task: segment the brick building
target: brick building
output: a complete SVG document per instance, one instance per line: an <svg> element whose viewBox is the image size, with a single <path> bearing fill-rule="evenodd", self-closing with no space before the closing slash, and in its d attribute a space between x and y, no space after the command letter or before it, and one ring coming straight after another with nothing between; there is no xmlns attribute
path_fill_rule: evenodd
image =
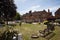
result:
<svg viewBox="0 0 60 40"><path fill-rule="evenodd" d="M55 18L60 18L60 7L55 13Z"/></svg>
<svg viewBox="0 0 60 40"><path fill-rule="evenodd" d="M48 12L44 10L42 11L33 11L35 12L29 11L29 13L24 14L22 17L22 21L27 22L43 22L43 21L48 19L46 18L51 18L52 16L52 11L51 13L49 9L48 8Z"/></svg>

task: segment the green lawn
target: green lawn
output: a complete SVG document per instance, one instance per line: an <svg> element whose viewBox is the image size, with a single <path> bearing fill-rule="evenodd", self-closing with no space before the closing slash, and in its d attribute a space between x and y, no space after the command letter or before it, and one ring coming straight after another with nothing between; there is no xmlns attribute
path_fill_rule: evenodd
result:
<svg viewBox="0 0 60 40"><path fill-rule="evenodd" d="M46 27L46 25L42 24L22 24L22 26L20 26L17 24L18 25L13 28L16 29L21 33L22 33L23 37L23 40L47 40L47 39L40 37L36 39L32 39L31 36L31 35L35 33L35 34L39 34L39 30L44 30ZM59 26L55 26L55 31L54 32L56 35L49 40L60 40L60 27ZM0 32L2 29L2 31L5 30L5 26L4 29L2 28L0 28Z"/></svg>
<svg viewBox="0 0 60 40"><path fill-rule="evenodd" d="M47 27L46 26L42 24L38 25L40 24L22 24L22 26L19 26L19 25L14 28L18 29L19 32L23 34L23 39L26 40L47 40L44 38L40 37L37 39L32 39L31 36L33 33L38 34L39 32L39 30L43 30ZM49 40L60 40L60 27L56 26L55 29L55 31L54 31L56 34L54 37Z"/></svg>

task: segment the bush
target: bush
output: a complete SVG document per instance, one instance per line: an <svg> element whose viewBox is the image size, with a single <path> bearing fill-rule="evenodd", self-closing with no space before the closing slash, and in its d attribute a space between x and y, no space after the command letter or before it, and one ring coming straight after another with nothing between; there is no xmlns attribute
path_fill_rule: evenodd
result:
<svg viewBox="0 0 60 40"><path fill-rule="evenodd" d="M13 38L15 35L16 39L17 40L17 38L18 32L16 31L10 31L8 30L3 32L1 38L0 36L0 40L13 40Z"/></svg>

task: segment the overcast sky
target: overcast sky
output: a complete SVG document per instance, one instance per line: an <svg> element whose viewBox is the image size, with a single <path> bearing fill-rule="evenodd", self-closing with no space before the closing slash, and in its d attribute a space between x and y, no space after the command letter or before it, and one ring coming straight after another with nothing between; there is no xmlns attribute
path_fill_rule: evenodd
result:
<svg viewBox="0 0 60 40"><path fill-rule="evenodd" d="M29 11L29 10L36 11L40 11L44 9L46 10L50 9L52 13L53 12L54 13L59 7L60 9L60 0L14 0L17 7L17 11L22 15Z"/></svg>

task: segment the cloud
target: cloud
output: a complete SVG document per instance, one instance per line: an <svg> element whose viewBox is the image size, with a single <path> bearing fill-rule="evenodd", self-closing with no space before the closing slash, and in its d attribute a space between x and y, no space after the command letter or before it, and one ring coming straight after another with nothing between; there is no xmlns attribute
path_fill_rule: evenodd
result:
<svg viewBox="0 0 60 40"><path fill-rule="evenodd" d="M23 3L27 1L28 0L15 0L16 3L20 2L18 3L22 2Z"/></svg>
<svg viewBox="0 0 60 40"><path fill-rule="evenodd" d="M56 6L54 6L45 8L45 9L47 12L49 8L51 12L55 12L59 7L60 9L60 5Z"/></svg>
<svg viewBox="0 0 60 40"><path fill-rule="evenodd" d="M52 12L55 17L55 14L54 14L59 7L60 9L60 5L55 7L50 8L50 9Z"/></svg>
<svg viewBox="0 0 60 40"><path fill-rule="evenodd" d="M56 14L54 14L59 7L60 9L60 5L57 6L49 7L44 10L48 11L49 8L50 10L51 11L53 16Z"/></svg>
<svg viewBox="0 0 60 40"><path fill-rule="evenodd" d="M21 15L25 14L25 13L30 11L30 10L34 11L38 11L43 10L40 6L41 5L36 5L34 6L33 6L25 10L21 11L20 10ZM48 7L44 9L46 10L47 12L49 8L50 10L53 14L54 16L54 12L59 8L60 8L60 4L59 6Z"/></svg>
<svg viewBox="0 0 60 40"><path fill-rule="evenodd" d="M32 10L33 11L38 10L36 9L40 8L40 5L36 5L31 7L27 10Z"/></svg>
<svg viewBox="0 0 60 40"><path fill-rule="evenodd" d="M30 10L34 11L39 9L40 7L40 5L35 5L33 6L32 6L26 9L27 10L20 11L21 15L26 13L30 11Z"/></svg>

